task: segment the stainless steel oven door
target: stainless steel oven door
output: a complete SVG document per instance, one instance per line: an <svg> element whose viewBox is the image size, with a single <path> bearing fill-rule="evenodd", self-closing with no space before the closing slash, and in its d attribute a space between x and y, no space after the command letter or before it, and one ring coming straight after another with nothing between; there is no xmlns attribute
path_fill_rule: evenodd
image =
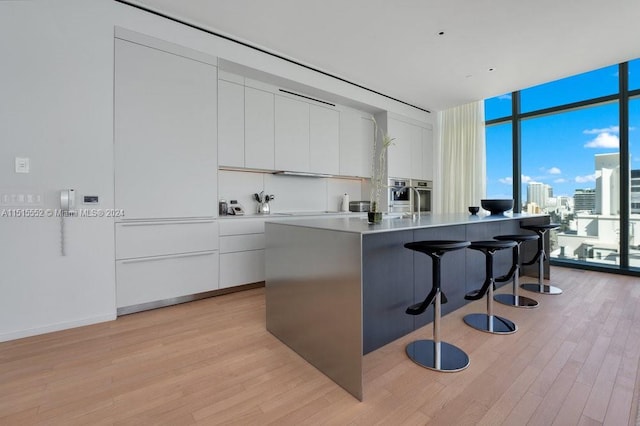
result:
<svg viewBox="0 0 640 426"><path fill-rule="evenodd" d="M389 178L388 183L388 188L389 212L407 212L410 210L411 194L411 190L409 187L409 180L407 179Z"/></svg>
<svg viewBox="0 0 640 426"><path fill-rule="evenodd" d="M419 192L420 196L420 205L418 205L418 199L412 191L411 196L411 202L413 206L414 211L418 211L421 213L430 213L432 210L432 189L433 185L432 181L412 180L410 185L414 188Z"/></svg>

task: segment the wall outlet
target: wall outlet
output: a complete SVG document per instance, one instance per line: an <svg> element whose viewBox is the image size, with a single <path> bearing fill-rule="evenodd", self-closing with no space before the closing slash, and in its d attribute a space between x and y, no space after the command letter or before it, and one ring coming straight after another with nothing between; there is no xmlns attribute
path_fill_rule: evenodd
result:
<svg viewBox="0 0 640 426"><path fill-rule="evenodd" d="M30 171L30 159L25 157L16 157L15 160L15 172L18 173L29 173Z"/></svg>

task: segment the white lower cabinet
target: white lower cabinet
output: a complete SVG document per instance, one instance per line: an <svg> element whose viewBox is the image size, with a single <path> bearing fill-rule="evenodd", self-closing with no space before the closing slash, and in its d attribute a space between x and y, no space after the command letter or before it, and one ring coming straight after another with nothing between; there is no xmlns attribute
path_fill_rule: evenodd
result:
<svg viewBox="0 0 640 426"><path fill-rule="evenodd" d="M116 276L117 308L130 308L135 306L158 302L169 304L169 299L193 295L219 289L219 251L218 224L215 219L185 220L171 221L138 221L116 223ZM138 309L126 309L130 311L147 309L143 306Z"/></svg>
<svg viewBox="0 0 640 426"><path fill-rule="evenodd" d="M155 256L172 254L213 250L218 248L218 226L215 220L188 220L152 222L148 221L140 221L120 223L116 223L116 259L122 259Z"/></svg>
<svg viewBox="0 0 640 426"><path fill-rule="evenodd" d="M265 277L265 268L264 251L265 246L264 227L265 219L235 219L220 221L220 288L224 288L264 281Z"/></svg>
<svg viewBox="0 0 640 426"><path fill-rule="evenodd" d="M218 267L218 250L211 251L129 259L116 261L117 301L117 307L125 307L157 301L164 301L168 299L205 292L217 289Z"/></svg>
<svg viewBox="0 0 640 426"><path fill-rule="evenodd" d="M220 288L225 288L264 281L265 279L265 249L253 250L230 253L221 254L220 257L221 266L220 271Z"/></svg>

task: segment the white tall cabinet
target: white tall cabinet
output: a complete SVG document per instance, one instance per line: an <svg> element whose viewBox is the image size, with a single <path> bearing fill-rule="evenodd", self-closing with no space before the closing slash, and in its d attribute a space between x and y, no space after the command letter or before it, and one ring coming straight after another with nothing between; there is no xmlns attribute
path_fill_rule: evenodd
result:
<svg viewBox="0 0 640 426"><path fill-rule="evenodd" d="M125 210L125 219L160 219L190 217L212 217L216 212L217 199L216 188L217 170L216 113L217 86L216 67L203 62L116 38L115 103L115 207Z"/></svg>
<svg viewBox="0 0 640 426"><path fill-rule="evenodd" d="M218 288L217 159L217 76L216 59L143 36L132 41L115 38L115 129L115 208L124 210L124 218L116 224L116 270L117 306L120 313L135 306L146 307Z"/></svg>

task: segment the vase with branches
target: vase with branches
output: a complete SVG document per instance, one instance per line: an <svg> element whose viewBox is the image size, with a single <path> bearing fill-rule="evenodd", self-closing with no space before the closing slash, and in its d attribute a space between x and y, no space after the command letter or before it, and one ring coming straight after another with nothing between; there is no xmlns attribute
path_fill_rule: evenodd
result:
<svg viewBox="0 0 640 426"><path fill-rule="evenodd" d="M382 211L381 198L383 190L386 186L386 170L387 164L386 157L388 147L392 145L395 138L391 138L378 124L374 117L373 119L374 129L374 136L372 154L372 162L370 194L370 211L368 217L370 223L379 223L382 219Z"/></svg>

